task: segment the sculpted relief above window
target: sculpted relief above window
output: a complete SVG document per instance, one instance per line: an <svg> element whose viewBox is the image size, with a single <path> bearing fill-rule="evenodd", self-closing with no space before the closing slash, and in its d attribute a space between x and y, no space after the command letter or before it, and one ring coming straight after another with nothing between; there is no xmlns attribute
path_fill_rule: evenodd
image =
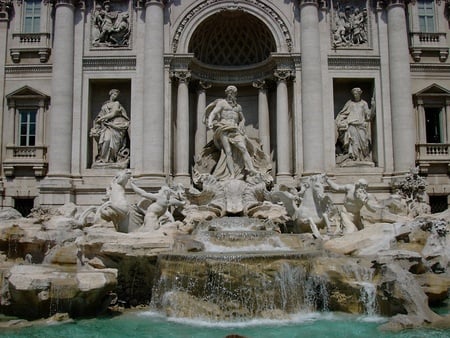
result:
<svg viewBox="0 0 450 338"><path fill-rule="evenodd" d="M369 42L369 34L367 5L365 1L350 1L334 1L331 14L332 18L331 22L332 40L332 44L333 48L344 48L367 47Z"/></svg>
<svg viewBox="0 0 450 338"><path fill-rule="evenodd" d="M116 2L112 3L107 0L102 2L96 2L93 9L91 17L92 17L91 26L92 47L128 47L129 45L131 32L130 17L127 5L125 2L121 3Z"/></svg>

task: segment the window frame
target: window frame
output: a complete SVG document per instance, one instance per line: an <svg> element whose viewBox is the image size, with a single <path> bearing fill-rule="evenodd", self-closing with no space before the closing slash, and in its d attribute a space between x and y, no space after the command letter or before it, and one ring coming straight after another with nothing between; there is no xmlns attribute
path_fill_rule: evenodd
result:
<svg viewBox="0 0 450 338"><path fill-rule="evenodd" d="M38 121L39 107L30 107L18 106L16 112L18 118L17 125L18 130L17 131L17 136L16 145L19 146L33 147L37 145L38 129L39 128ZM24 124L24 122L22 118L27 113L27 119ZM24 125L26 129L25 133L22 132L22 128ZM30 132L32 127L34 123L34 133ZM34 121L29 121L33 114ZM25 142L21 142L23 137L25 137ZM31 138L33 138L33 142L30 142Z"/></svg>
<svg viewBox="0 0 450 338"><path fill-rule="evenodd" d="M41 33L42 9L42 1L38 0L24 0L23 5L22 25L21 30L24 33L32 34ZM31 19L31 23L30 27L27 27L27 19ZM32 10L31 11L31 15L27 13L28 9ZM39 4L39 6L36 5Z"/></svg>
<svg viewBox="0 0 450 338"><path fill-rule="evenodd" d="M435 4L433 0L417 0L417 11L419 31L422 33L437 33L437 22L436 9ZM424 19L424 24L422 24L422 19ZM430 5L430 7L426 6Z"/></svg>

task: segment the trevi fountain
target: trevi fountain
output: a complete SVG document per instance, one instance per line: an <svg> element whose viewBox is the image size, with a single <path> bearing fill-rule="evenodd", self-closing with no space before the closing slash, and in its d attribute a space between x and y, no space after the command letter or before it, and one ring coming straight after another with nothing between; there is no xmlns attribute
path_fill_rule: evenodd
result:
<svg viewBox="0 0 450 338"><path fill-rule="evenodd" d="M342 184L322 173L302 177L292 185L275 184L272 175L272 159L262 149L260 140L247 132L243 112L236 100L237 87L228 86L225 99L217 99L206 107L204 122L213 135L192 167L190 187L168 182L157 191L147 191L141 188L131 169L120 169L107 188L103 204L87 207L67 204L57 209L34 209L26 219L13 209L4 208L0 215L0 288L1 336L62 336L173 337L224 337L232 334L250 337L341 336L423 335L441 337L449 335L450 317L438 309L446 306L450 284L449 261L450 256L449 211L431 215L426 194L426 183L415 168L394 180L391 196L382 200L371 195L368 182L355 176L353 183ZM352 91L356 99L348 102L336 119L338 137L342 142L343 161L364 161L368 148L363 129L350 123L351 115L360 112L370 116L367 102L360 103L357 88ZM105 137L95 130L92 137ZM341 196L339 202L332 196Z"/></svg>

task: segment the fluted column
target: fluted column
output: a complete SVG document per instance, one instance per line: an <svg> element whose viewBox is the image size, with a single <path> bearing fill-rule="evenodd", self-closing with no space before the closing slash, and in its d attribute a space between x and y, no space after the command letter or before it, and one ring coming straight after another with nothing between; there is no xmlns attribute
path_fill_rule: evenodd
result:
<svg viewBox="0 0 450 338"><path fill-rule="evenodd" d="M178 71L173 74L178 80L177 101L176 135L175 158L175 180L179 183L189 184L189 139L189 91L188 84L190 77L190 71Z"/></svg>
<svg viewBox="0 0 450 338"><path fill-rule="evenodd" d="M143 144L145 145L143 150L142 171L143 175L160 176L164 176L164 69L164 1L160 0L145 0L145 40L144 63L144 98L143 106L144 110L143 119Z"/></svg>
<svg viewBox="0 0 450 338"><path fill-rule="evenodd" d="M74 14L75 10L73 1L69 0L58 0L55 4L53 51L52 88L51 97L52 95L49 129L49 176L70 177L72 146L73 80L74 72Z"/></svg>
<svg viewBox="0 0 450 338"><path fill-rule="evenodd" d="M267 96L267 90L266 86L265 81L258 81L253 83L253 87L258 88L258 115L259 135L263 148L264 152L270 155L270 123L269 110Z"/></svg>
<svg viewBox="0 0 450 338"><path fill-rule="evenodd" d="M276 91L276 109L277 143L277 180L279 181L291 176L291 159L290 134L289 121L288 98L287 80L291 75L291 71L276 71L274 74L277 80Z"/></svg>
<svg viewBox="0 0 450 338"><path fill-rule="evenodd" d="M318 8L318 0L300 0L301 45L302 79L301 87L302 103L302 121L303 127L302 131L303 139L303 166L306 173L322 172L324 169L324 142L323 127L322 94L320 38Z"/></svg>
<svg viewBox="0 0 450 338"><path fill-rule="evenodd" d="M405 5L403 0L390 0L387 6L388 36L388 47L390 78L392 127L393 143L394 171L399 172L407 172L415 163L415 123L414 114L412 106L410 69L407 26L405 12Z"/></svg>
<svg viewBox="0 0 450 338"><path fill-rule="evenodd" d="M197 111L195 139L195 155L200 155L203 149L207 142L207 132L206 125L204 121L204 117L206 105L206 89L210 88L211 84L201 81L200 80L197 92Z"/></svg>

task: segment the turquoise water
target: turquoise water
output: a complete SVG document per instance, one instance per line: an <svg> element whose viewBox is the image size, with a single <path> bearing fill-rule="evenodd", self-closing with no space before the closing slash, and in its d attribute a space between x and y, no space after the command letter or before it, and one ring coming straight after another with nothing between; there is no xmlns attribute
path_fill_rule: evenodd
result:
<svg viewBox="0 0 450 338"><path fill-rule="evenodd" d="M322 313L298 314L285 321L256 320L243 323L214 323L201 321L171 320L149 311L128 313L114 318L103 318L79 320L72 323L56 325L38 326L16 330L1 330L0 337L18 337L37 338L68 337L72 338L83 337L99 338L104 337L112 338L121 337L184 338L192 337L199 338L222 338L231 334L238 334L250 338L259 338L286 337L291 338L300 337L304 338L315 337L325 338L329 337L338 338L362 337L366 338L375 337L388 337L419 338L426 337L437 338L450 337L450 330L408 330L397 333L389 333L381 332L376 328L387 320L379 317L361 317L342 314Z"/></svg>

